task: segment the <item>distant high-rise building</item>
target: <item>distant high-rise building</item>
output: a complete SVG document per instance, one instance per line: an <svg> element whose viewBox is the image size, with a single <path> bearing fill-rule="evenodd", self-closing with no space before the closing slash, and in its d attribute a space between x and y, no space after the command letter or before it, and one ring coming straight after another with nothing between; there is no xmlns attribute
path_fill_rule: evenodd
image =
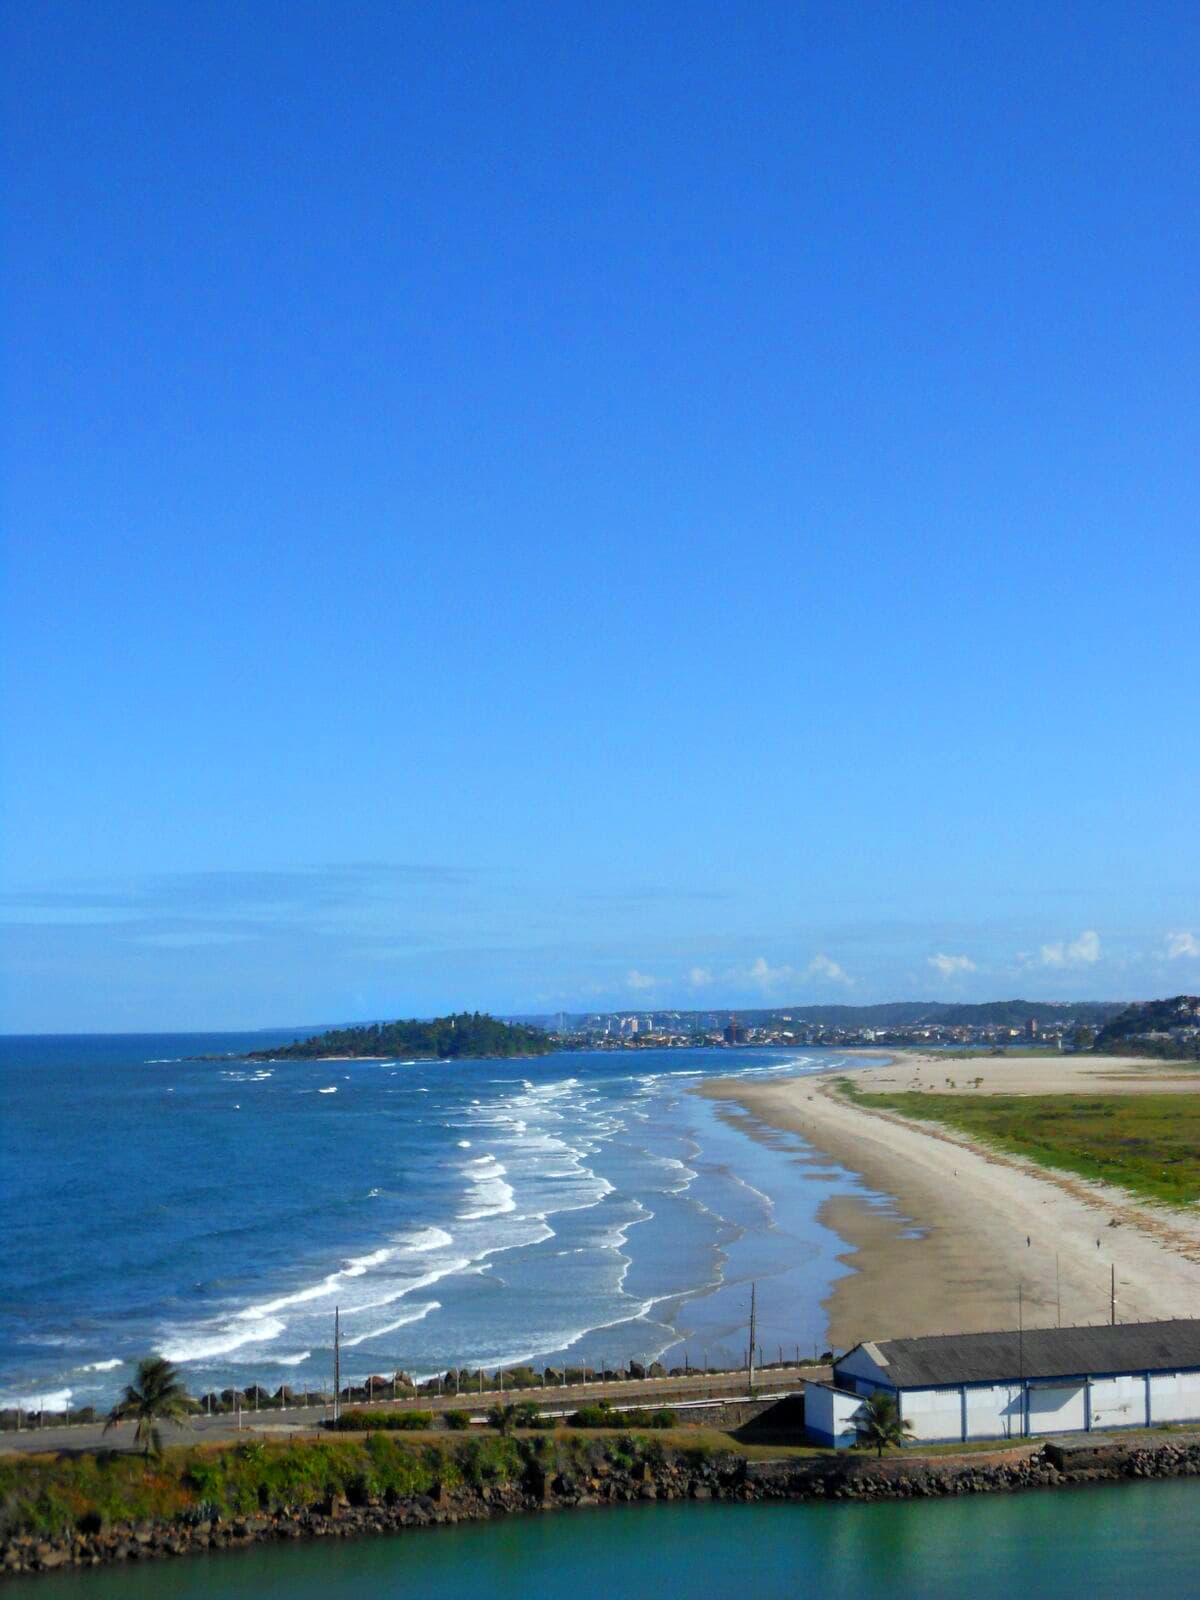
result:
<svg viewBox="0 0 1200 1600"><path fill-rule="evenodd" d="M1039 1024L1037 1018L1029 1018L1024 1025L1025 1036L1030 1039L1034 1039L1038 1036L1039 1030Z"/></svg>

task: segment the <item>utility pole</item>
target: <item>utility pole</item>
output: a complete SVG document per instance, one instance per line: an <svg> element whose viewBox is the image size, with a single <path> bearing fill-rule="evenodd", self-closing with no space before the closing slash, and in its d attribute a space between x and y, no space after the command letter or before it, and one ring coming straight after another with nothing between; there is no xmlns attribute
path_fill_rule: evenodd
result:
<svg viewBox="0 0 1200 1600"><path fill-rule="evenodd" d="M340 1308L335 1306L334 1359L334 1383L333 1418L336 1423L340 1418Z"/></svg>
<svg viewBox="0 0 1200 1600"><path fill-rule="evenodd" d="M751 1296L749 1330L748 1383L748 1393L753 1396L754 1384L754 1370L756 1339L756 1283L752 1283Z"/></svg>
<svg viewBox="0 0 1200 1600"><path fill-rule="evenodd" d="M1115 1325L1116 1321L1115 1310L1115 1264L1111 1266L1110 1293L1110 1325Z"/></svg>
<svg viewBox="0 0 1200 1600"><path fill-rule="evenodd" d="M1021 1432L1023 1436L1026 1432L1026 1391L1024 1375L1023 1344L1023 1283L1019 1282L1018 1287L1018 1359L1021 1415Z"/></svg>
<svg viewBox="0 0 1200 1600"><path fill-rule="evenodd" d="M1060 1256L1056 1251L1056 1325L1061 1328L1061 1290L1060 1267Z"/></svg>

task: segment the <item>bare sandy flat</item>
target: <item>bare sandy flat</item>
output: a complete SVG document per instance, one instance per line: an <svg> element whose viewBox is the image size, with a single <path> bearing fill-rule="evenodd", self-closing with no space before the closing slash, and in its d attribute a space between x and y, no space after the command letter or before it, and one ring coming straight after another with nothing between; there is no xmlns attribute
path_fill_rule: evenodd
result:
<svg viewBox="0 0 1200 1600"><path fill-rule="evenodd" d="M1164 1092L1200 1093L1200 1067L1187 1063L1174 1064L1122 1056L1070 1056L1019 1057L986 1055L964 1059L947 1058L944 1054L908 1050L888 1052L886 1058L877 1051L849 1051L865 1063L881 1062L871 1069L871 1087L883 1090L948 1092L950 1079L963 1092L980 1080L979 1092L1005 1094Z"/></svg>
<svg viewBox="0 0 1200 1600"><path fill-rule="evenodd" d="M1117 1317L1124 1321L1200 1315L1200 1214L1144 1204L1122 1192L973 1145L959 1133L855 1105L837 1093L830 1073L762 1083L716 1079L696 1089L709 1097L734 1101L769 1127L791 1130L863 1180L863 1195L831 1199L822 1217L848 1244L842 1259L852 1269L825 1300L831 1344L844 1349L863 1339L1015 1327L1020 1297L1026 1327L1106 1322L1109 1318L1111 1275L1115 1267ZM947 1076L960 1086L982 1075L981 1093L1109 1093L1140 1089L1200 1092L1200 1073L1122 1058L1042 1058L947 1060L906 1054L854 1069L863 1089L947 1091Z"/></svg>

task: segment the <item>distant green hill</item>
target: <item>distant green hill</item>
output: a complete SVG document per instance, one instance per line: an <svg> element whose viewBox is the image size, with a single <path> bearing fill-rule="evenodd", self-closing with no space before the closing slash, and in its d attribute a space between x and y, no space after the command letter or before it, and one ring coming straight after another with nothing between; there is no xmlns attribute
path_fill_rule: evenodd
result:
<svg viewBox="0 0 1200 1600"><path fill-rule="evenodd" d="M1200 996L1180 995L1167 999L1136 1003L1127 1007L1106 1023L1097 1035L1094 1048L1098 1052L1153 1055L1169 1059L1200 1059Z"/></svg>
<svg viewBox="0 0 1200 1600"><path fill-rule="evenodd" d="M324 1057L401 1057L448 1059L547 1055L556 1046L543 1029L525 1025L509 1025L486 1014L465 1012L425 1021L405 1020L336 1029L269 1050L251 1052L246 1059L310 1059Z"/></svg>

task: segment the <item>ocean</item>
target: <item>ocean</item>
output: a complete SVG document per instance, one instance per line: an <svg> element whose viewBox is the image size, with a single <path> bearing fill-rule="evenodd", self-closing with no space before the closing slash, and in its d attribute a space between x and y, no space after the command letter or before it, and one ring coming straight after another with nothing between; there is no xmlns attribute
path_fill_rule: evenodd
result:
<svg viewBox="0 0 1200 1600"><path fill-rule="evenodd" d="M812 1153L796 1135L765 1132L737 1109L687 1092L707 1076L772 1077L840 1064L829 1051L688 1050L563 1054L541 1059L449 1063L192 1060L276 1044L289 1034L8 1037L0 1041L0 1404L53 1409L110 1403L143 1355L159 1351L180 1366L189 1388L330 1386L334 1306L341 1310L343 1382L402 1370L419 1377L458 1366L620 1364L632 1359L716 1365L744 1360L750 1282L758 1282L759 1340L768 1361L825 1348L823 1300L839 1273L840 1240L817 1219L827 1195L862 1191L859 1180Z"/></svg>

